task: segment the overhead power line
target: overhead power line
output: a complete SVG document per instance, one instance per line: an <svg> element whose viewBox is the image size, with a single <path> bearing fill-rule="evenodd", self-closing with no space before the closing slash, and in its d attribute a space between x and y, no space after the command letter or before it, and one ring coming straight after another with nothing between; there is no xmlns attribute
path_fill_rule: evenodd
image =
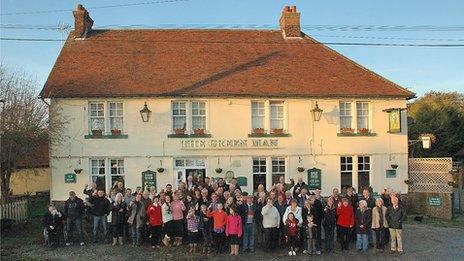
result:
<svg viewBox="0 0 464 261"><path fill-rule="evenodd" d="M161 0L157 1L150 1L134 3L121 4L113 5L97 6L85 8L88 10L104 9L109 8L125 7L136 6L146 5L159 4L168 3L181 2L185 2L190 0ZM23 15L42 14L52 13L67 12L71 12L75 10L73 9L57 9L53 10L42 10L34 11L18 12L4 13L0 13L0 16Z"/></svg>
<svg viewBox="0 0 464 261"><path fill-rule="evenodd" d="M90 40L88 41L109 42L119 42L123 41L128 42L142 42L165 43L173 43L196 44L265 44L292 45L290 44L301 45L307 44L314 45L320 45L322 44L327 45L350 46L368 46L391 47L438 47L442 48L459 47L464 47L464 44L421 44L399 43L374 43L352 42L297 42L293 43L273 42L246 41L242 42L209 41L158 41L136 40L114 39L99 39L97 40ZM61 42L64 41L59 39L45 38L13 38L1 37L0 40L3 41L14 41L37 42Z"/></svg>

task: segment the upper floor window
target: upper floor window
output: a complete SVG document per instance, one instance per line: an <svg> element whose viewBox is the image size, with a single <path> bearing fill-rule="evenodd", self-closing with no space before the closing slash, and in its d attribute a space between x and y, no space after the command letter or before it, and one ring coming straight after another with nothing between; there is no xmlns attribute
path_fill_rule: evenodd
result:
<svg viewBox="0 0 464 261"><path fill-rule="evenodd" d="M352 122L351 103L349 102L340 102L340 128L343 129L343 128L350 129L352 128Z"/></svg>
<svg viewBox="0 0 464 261"><path fill-rule="evenodd" d="M123 128L123 103L121 102L110 102L109 105L109 125L111 130L122 130Z"/></svg>
<svg viewBox="0 0 464 261"><path fill-rule="evenodd" d="M184 101L176 101L172 102L172 110L173 124L173 128L174 130L178 129L182 129L185 130L186 128L186 102Z"/></svg>
<svg viewBox="0 0 464 261"><path fill-rule="evenodd" d="M358 131L362 129L369 129L369 103L367 102L358 102L356 103L357 117L357 127Z"/></svg>
<svg viewBox="0 0 464 261"><path fill-rule="evenodd" d="M265 127L265 102L263 101L253 101L252 104L252 129L264 129Z"/></svg>
<svg viewBox="0 0 464 261"><path fill-rule="evenodd" d="M90 130L101 130L103 133L105 130L105 116L104 103L102 102L93 102L95 103L90 103L90 110L89 108L90 114Z"/></svg>
<svg viewBox="0 0 464 261"><path fill-rule="evenodd" d="M272 130L279 129L284 129L284 105L283 101L271 101L270 104L270 127Z"/></svg>
<svg viewBox="0 0 464 261"><path fill-rule="evenodd" d="M192 128L193 130L200 129L205 130L206 128L206 107L205 102L199 101L192 101L191 105L192 107Z"/></svg>

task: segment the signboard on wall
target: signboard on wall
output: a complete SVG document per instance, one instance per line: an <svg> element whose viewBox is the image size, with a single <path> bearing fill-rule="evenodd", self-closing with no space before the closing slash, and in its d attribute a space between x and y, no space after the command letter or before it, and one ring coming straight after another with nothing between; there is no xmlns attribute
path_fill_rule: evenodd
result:
<svg viewBox="0 0 464 261"><path fill-rule="evenodd" d="M396 170L394 169L387 169L386 172L386 178L396 178Z"/></svg>
<svg viewBox="0 0 464 261"><path fill-rule="evenodd" d="M396 133L401 132L401 110L399 109L392 109L389 113L389 133Z"/></svg>
<svg viewBox="0 0 464 261"><path fill-rule="evenodd" d="M427 198L427 204L430 206L442 206L442 198L438 196L431 196Z"/></svg>
<svg viewBox="0 0 464 261"><path fill-rule="evenodd" d="M65 178L65 183L76 183L76 174L74 173L67 173L66 175L65 173L64 180Z"/></svg>
<svg viewBox="0 0 464 261"><path fill-rule="evenodd" d="M308 189L311 190L320 189L321 187L321 170L316 168L311 168L313 169L308 169Z"/></svg>
<svg viewBox="0 0 464 261"><path fill-rule="evenodd" d="M155 186L156 188L156 172L149 170L142 172L142 186L145 191L145 189L146 186L150 186L148 187Z"/></svg>

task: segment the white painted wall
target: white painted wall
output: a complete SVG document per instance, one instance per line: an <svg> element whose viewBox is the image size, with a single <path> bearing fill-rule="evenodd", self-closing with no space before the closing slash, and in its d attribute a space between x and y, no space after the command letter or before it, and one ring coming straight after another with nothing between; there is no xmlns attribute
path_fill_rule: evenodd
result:
<svg viewBox="0 0 464 261"><path fill-rule="evenodd" d="M306 180L306 173L298 173L296 169L299 165L308 169L314 167L322 169L322 188L324 196L330 194L333 187L340 187L340 155L352 156L361 155L371 156L371 184L376 192L385 187L390 187L403 193L407 193L407 185L403 182L407 177L407 156L408 149L406 112L402 112L402 133L388 134L388 113L381 111L388 108L406 108L406 100L359 100L370 102L370 115L372 131L378 136L338 137L339 127L339 117L338 106L340 100L328 99L317 99L319 106L324 112L320 122L314 122L310 111L314 106L316 100L298 99L286 99L286 125L291 136L278 138L279 149L225 149L189 150L181 149L179 138L167 138L171 132L171 99L150 98L112 99L103 101L124 101L124 133L128 135L128 139L84 139L84 135L88 134L88 103L97 99L54 99L51 105L61 107L61 113L69 121L63 133L65 138L59 146L52 147L51 152L52 187L51 196L53 200L65 200L69 190L74 190L81 195L84 185L89 183L89 158L102 157L123 158L125 162L126 187L134 188L141 185L141 172L148 169L155 170L162 164L166 171L158 174L158 190L166 184L173 182L174 166L173 159L179 157L203 157L207 159L206 167L208 176L218 176L213 169L220 167L225 171L233 170L236 176L248 176L248 191L252 190L252 156L283 156L287 158L286 174L287 180L302 175ZM222 99L205 99L207 103L207 131L212 135L211 139L247 139L251 131L251 100L238 98ZM76 184L64 184L64 175L76 168L83 168L82 173L78 175ZM148 123L142 122L139 112L143 107L145 101L152 113ZM385 171L392 163L399 164L396 178L386 178ZM356 164L354 164L353 187L357 186ZM230 167L230 163L235 160L240 160L240 167Z"/></svg>

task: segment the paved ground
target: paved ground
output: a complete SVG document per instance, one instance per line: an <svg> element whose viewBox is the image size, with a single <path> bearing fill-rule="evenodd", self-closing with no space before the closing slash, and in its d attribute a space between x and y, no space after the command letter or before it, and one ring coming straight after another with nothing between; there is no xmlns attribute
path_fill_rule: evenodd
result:
<svg viewBox="0 0 464 261"><path fill-rule="evenodd" d="M411 222L404 227L404 254L400 256L387 253L377 253L370 249L368 253L359 253L351 247L349 252L342 252L337 248L335 253L329 254L324 253L320 256L314 257L299 255L295 257L288 257L286 251L280 250L273 253L266 253L262 251L257 251L252 254L243 254L233 258L227 255L213 255L207 256L199 254L187 254L187 248L183 247L167 249L153 250L148 246L135 248L131 246L115 247L105 244L65 247L54 249L49 249L42 246L42 239L40 235L40 226L36 223L18 226L7 232L2 233L1 248L1 260L145 260L149 259L164 260L247 260L296 260L307 259L330 260L464 260L464 220L451 221L429 220L419 224ZM28 227L32 233L26 232Z"/></svg>

